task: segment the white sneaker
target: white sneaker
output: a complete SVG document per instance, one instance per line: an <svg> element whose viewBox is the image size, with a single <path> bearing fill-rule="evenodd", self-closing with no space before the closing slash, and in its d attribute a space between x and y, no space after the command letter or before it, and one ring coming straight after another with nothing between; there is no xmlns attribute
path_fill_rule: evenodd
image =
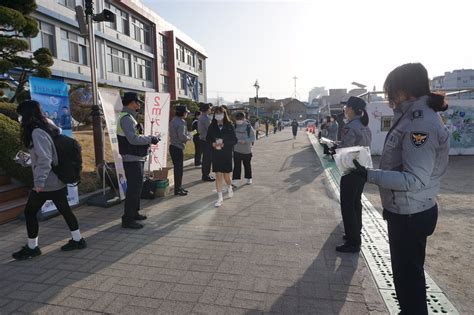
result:
<svg viewBox="0 0 474 315"><path fill-rule="evenodd" d="M228 197L231 198L232 198L234 193L233 194L233 190L229 190L228 193Z"/></svg>
<svg viewBox="0 0 474 315"><path fill-rule="evenodd" d="M215 202L215 207L220 207L222 205L223 201L222 199L218 199L216 203Z"/></svg>
<svg viewBox="0 0 474 315"><path fill-rule="evenodd" d="M252 178L248 178L246 183L247 185L251 185L252 183Z"/></svg>
<svg viewBox="0 0 474 315"><path fill-rule="evenodd" d="M232 186L237 187L238 181L239 180L232 180Z"/></svg>

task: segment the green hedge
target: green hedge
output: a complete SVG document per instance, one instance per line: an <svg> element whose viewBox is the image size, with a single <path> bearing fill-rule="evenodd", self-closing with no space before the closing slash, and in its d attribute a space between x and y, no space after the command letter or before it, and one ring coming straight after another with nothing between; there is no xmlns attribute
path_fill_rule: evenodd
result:
<svg viewBox="0 0 474 315"><path fill-rule="evenodd" d="M32 185L33 181L31 168L27 167L23 167L16 163L13 159L18 151L24 149L20 139L20 124L3 114L0 114L0 142L2 147L0 151L0 164L3 170L10 176L19 180L28 185Z"/></svg>
<svg viewBox="0 0 474 315"><path fill-rule="evenodd" d="M16 112L17 105L12 103L0 102L0 114L2 114L8 117L13 120L17 121L18 119L18 115Z"/></svg>

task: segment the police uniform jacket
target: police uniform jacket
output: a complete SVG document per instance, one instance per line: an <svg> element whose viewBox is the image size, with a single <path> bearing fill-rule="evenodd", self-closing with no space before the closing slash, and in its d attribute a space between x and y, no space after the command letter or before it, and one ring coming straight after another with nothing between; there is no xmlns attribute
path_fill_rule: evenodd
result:
<svg viewBox="0 0 474 315"><path fill-rule="evenodd" d="M368 126L364 126L361 121L361 116L356 116L348 122L343 128L341 134L341 142L338 146L338 148L350 147L355 146L363 146L370 147L371 143L371 139L372 137L371 132Z"/></svg>
<svg viewBox="0 0 474 315"><path fill-rule="evenodd" d="M180 149L184 150L186 142L189 141L186 121L181 117L176 116L171 120L170 125L169 131L170 139L170 145L172 145Z"/></svg>
<svg viewBox="0 0 474 315"><path fill-rule="evenodd" d="M368 170L368 182L373 183L379 186L383 208L394 213L408 215L428 210L436 204L436 196L439 190L441 177L446 171L448 163L449 147L449 134L440 117L427 103L428 96L424 96L412 101L404 102L394 110L393 126L387 135L380 163L380 169Z"/></svg>
<svg viewBox="0 0 474 315"><path fill-rule="evenodd" d="M119 116L119 120L117 126L117 135L119 147L119 153L121 154L123 162L145 161L148 154L148 148L151 143L152 137L143 135L143 126L137 122L136 118L138 114L137 112L126 107L125 106Z"/></svg>

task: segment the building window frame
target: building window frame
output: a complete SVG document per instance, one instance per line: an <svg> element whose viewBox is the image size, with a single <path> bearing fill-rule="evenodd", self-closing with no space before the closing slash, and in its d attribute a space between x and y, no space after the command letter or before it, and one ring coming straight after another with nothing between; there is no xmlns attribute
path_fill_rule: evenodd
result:
<svg viewBox="0 0 474 315"><path fill-rule="evenodd" d="M57 4L58 3L63 6L72 10L75 10L75 6L77 5L77 1L75 0L57 0ZM80 1L81 3L82 5L82 1Z"/></svg>
<svg viewBox="0 0 474 315"><path fill-rule="evenodd" d="M130 33L132 38L148 46L152 45L151 44L151 27L150 25L143 22L139 19L135 17L131 16L131 29L132 31Z"/></svg>
<svg viewBox="0 0 474 315"><path fill-rule="evenodd" d="M160 66L162 70L168 71L168 57L169 55L168 44L166 36L159 34L160 38Z"/></svg>
<svg viewBox="0 0 474 315"><path fill-rule="evenodd" d="M392 126L393 120L393 116L381 116L381 132L386 132L390 131L390 130Z"/></svg>
<svg viewBox="0 0 474 315"><path fill-rule="evenodd" d="M131 69L131 54L115 48L108 45L106 49L107 55L107 71L113 73L120 75L123 75L131 77L132 76Z"/></svg>
<svg viewBox="0 0 474 315"><path fill-rule="evenodd" d="M160 75L161 87L161 92L166 93L170 92L169 91L169 77L168 77L164 75Z"/></svg>
<svg viewBox="0 0 474 315"><path fill-rule="evenodd" d="M106 26L116 31L125 35L130 36L130 16L128 13L107 1L105 3L105 8L108 9L114 13L116 17L115 22L105 22Z"/></svg>
<svg viewBox="0 0 474 315"><path fill-rule="evenodd" d="M179 44L177 44L176 51L176 56L177 60L181 62L185 62L185 51L183 46Z"/></svg>
<svg viewBox="0 0 474 315"><path fill-rule="evenodd" d="M199 84L199 94L202 95L203 95L203 83L199 82L198 86Z"/></svg>
<svg viewBox="0 0 474 315"><path fill-rule="evenodd" d="M199 58L198 59L198 69L199 71L203 71L203 63L204 63L203 59Z"/></svg>
<svg viewBox="0 0 474 315"><path fill-rule="evenodd" d="M62 52L61 58L66 61L88 66L89 64L88 46L86 42L85 38L76 33L61 29L61 48Z"/></svg>
<svg viewBox="0 0 474 315"><path fill-rule="evenodd" d="M38 27L39 31L37 36L34 38L30 38L30 51L34 52L35 51L40 48L48 48L51 52L54 57L57 57L56 41L55 30L55 26L52 24L38 20Z"/></svg>
<svg viewBox="0 0 474 315"><path fill-rule="evenodd" d="M136 79L140 79L146 81L153 81L152 65L152 61L147 59L146 59L136 56L133 57L134 69L134 76Z"/></svg>

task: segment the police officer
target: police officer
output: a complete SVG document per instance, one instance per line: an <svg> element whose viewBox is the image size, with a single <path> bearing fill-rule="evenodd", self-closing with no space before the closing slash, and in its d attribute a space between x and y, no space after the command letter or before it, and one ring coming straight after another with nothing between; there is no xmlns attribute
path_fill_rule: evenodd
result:
<svg viewBox="0 0 474 315"><path fill-rule="evenodd" d="M147 216L139 214L140 206L140 199L142 188L144 172L144 163L148 154L150 144L158 144L159 138L152 136L144 136L143 127L137 122L136 118L139 110L142 103L139 99L137 93L131 92L126 92L122 98L123 110L119 115L119 119L117 125L117 136L119 147L119 152L122 157L125 174L127 181L126 199L124 205L124 214L122 217L122 228L140 229L144 226L136 221L145 220Z"/></svg>
<svg viewBox="0 0 474 315"><path fill-rule="evenodd" d="M361 196L364 188L365 182L361 177L354 174L350 173L341 177L340 186L340 192L341 210L345 233L344 237L345 243L336 247L336 251L356 253L360 251L362 222L362 211ZM342 130L341 141L339 148L358 146L370 146L371 142L371 132L368 126L369 118L365 109L366 105L364 100L355 96L351 96L347 101L344 109L345 115L348 121Z"/></svg>
<svg viewBox="0 0 474 315"><path fill-rule="evenodd" d="M174 176L174 194L180 196L186 196L189 192L182 187L183 168L184 156L184 150L186 142L191 139L188 135L187 127L186 118L189 112L185 105L177 105L175 108L175 115L171 121L169 129L170 139L170 143L169 150L173 164Z"/></svg>
<svg viewBox="0 0 474 315"><path fill-rule="evenodd" d="M200 106L201 115L199 116L198 123L198 130L201 148L202 154L202 165L201 169L202 173L202 180L210 182L216 181L214 177L210 176L212 160L212 149L210 145L206 140L208 129L211 123L212 118L211 109L211 104L205 103L201 103Z"/></svg>
<svg viewBox="0 0 474 315"><path fill-rule="evenodd" d="M391 106L394 110L393 126L387 135L380 163L380 169L367 170L355 162L357 169L355 173L379 186L384 217L387 221L393 275L395 287L402 314L428 314L426 300L426 292L424 272L425 253L427 237L433 233L436 225L438 208L436 198L440 185L440 179L447 169L449 149L449 135L437 112L447 110L444 96L430 92L427 70L419 63L412 63L397 67L388 75L384 85L384 90Z"/></svg>

